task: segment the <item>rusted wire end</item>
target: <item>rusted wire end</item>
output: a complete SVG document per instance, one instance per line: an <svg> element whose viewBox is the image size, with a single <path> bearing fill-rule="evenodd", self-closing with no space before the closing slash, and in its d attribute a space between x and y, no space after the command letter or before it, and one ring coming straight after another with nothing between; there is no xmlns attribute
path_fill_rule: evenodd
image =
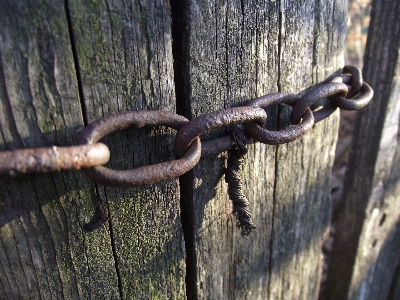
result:
<svg viewBox="0 0 400 300"><path fill-rule="evenodd" d="M225 170L225 180L228 185L228 195L233 204L233 213L237 219L237 226L241 231L241 235L244 237L248 236L255 227L251 221L251 215L248 207L249 203L243 192L243 182L239 172L240 168L244 161L244 156L247 152L246 142L246 138L243 131L238 127L234 127L231 133L235 148L228 152L227 168Z"/></svg>

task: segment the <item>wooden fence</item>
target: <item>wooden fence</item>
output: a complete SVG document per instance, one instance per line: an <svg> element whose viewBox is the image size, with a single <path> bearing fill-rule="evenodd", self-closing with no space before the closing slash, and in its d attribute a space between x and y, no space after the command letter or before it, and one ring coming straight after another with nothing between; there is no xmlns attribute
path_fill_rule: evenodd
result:
<svg viewBox="0 0 400 300"><path fill-rule="evenodd" d="M245 187L256 229L247 240L241 237L234 218L229 213L229 201L223 174L226 154L202 159L194 170L180 178L144 187L125 189L96 186L96 196L91 195L89 179L80 170L0 179L0 299L314 299L319 297L322 269L321 247L328 234L331 220L330 181L338 128L338 113L334 113L297 142L276 146L251 143L243 171ZM77 130L104 116L131 110L167 110L192 118L219 109L245 104L246 100L265 94L279 91L295 93L323 81L342 69L347 12L347 1L292 0L207 2L203 1L67 0L5 0L0 2L0 150L75 144ZM374 87L377 97L359 116L342 209L333 215L338 227L324 297L339 299L377 299L375 295L384 295L384 299L396 299L399 274L397 196L399 167L397 147L398 91L399 8L394 0L374 1L370 40L367 45L365 80ZM118 131L103 139L111 151L110 168L127 169L173 159L174 130L162 128ZM100 200L110 220L99 229L89 233L83 229L94 213L93 201ZM288 125L290 109L280 107L268 109L267 129L278 129ZM207 140L225 134L223 129L203 136Z"/></svg>

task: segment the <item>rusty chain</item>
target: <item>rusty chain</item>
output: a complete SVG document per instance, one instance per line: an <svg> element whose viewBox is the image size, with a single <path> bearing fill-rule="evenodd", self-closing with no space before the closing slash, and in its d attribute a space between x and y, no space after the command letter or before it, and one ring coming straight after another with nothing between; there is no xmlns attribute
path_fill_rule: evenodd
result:
<svg viewBox="0 0 400 300"><path fill-rule="evenodd" d="M279 144L291 142L301 137L311 129L315 122L319 122L335 111L337 107L347 110L357 110L367 105L372 98L373 92L370 86L362 80L361 72L358 68L351 66L345 66L342 74L308 92L301 96L287 93L273 93L253 99L244 106L225 109L202 115L189 121L185 117L166 111L137 111L125 112L102 118L92 123L84 129L80 135L80 144L69 147L56 147L14 150L0 152L0 175L13 177L19 174L50 172L65 170L77 170L82 168L86 175L94 181L106 186L121 187L130 187L147 185L178 177L192 169L198 162L201 157L213 155L235 148L230 135L201 143L199 136L217 128L237 124L244 124L247 139L253 139L262 143L271 144ZM98 142L102 137L115 131L127 128L141 128L146 126L166 126L178 130L175 139L175 149L178 159L149 166L145 166L131 170L123 171L112 170L103 166L110 160L110 153L107 146ZM285 129L277 131L270 131L263 128L267 115L264 108L281 104L292 106L290 120L293 125ZM312 105L325 97L329 102L319 110L311 110Z"/></svg>
<svg viewBox="0 0 400 300"><path fill-rule="evenodd" d="M288 143L300 138L310 130L314 124L326 118L339 107L346 110L357 110L367 105L373 97L373 92L370 86L362 80L361 70L352 66L345 66L342 74L308 92L302 92L297 95L279 92L266 95L248 101L245 106L228 108L202 115L190 121L184 117L167 111L138 111L124 112L99 119L89 125L81 132L78 145L67 147L56 147L14 150L0 152L0 176L15 176L19 174L50 172L65 170L78 170L82 168L86 175L92 180L91 187L92 199L96 212L91 221L84 226L86 230L91 231L100 227L108 219L104 212L101 199L96 196L93 182L106 186L124 188L147 185L178 177L192 169L199 161L201 157L216 155L222 152L228 151L227 167L225 171L225 180L228 185L228 194L233 206L233 212L237 219L237 225L241 230L242 236L247 236L255 227L251 221L251 215L249 211L249 203L243 192L243 182L239 172L247 149L246 144L249 139L272 145ZM110 169L103 166L110 160L110 152L107 146L97 141L116 130L131 128L141 128L146 126L165 126L177 130L174 145L178 159L153 165L123 171ZM268 118L264 108L284 104L292 107L290 118L292 126L278 131L272 131L262 128ZM230 135L200 143L200 135L217 128L241 124L244 130L233 127ZM325 98L329 100L321 109L312 109L313 105Z"/></svg>

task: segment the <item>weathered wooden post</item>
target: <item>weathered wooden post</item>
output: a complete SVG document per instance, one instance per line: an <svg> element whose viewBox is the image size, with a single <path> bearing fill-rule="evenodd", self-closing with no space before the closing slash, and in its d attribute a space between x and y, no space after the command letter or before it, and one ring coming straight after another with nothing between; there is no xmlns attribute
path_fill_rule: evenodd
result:
<svg viewBox="0 0 400 300"><path fill-rule="evenodd" d="M75 144L76 129L101 117L124 111L143 109L159 109L175 111L175 105L171 29L171 12L167 2L147 3L118 1L113 3L96 1L2 1L0 10L1 28L1 104L2 150L27 147L64 146ZM1 297L8 298L44 299L59 298L74 299L159 298L168 295L174 298L184 298L185 292L184 244L180 222L178 179L143 188L121 189L99 187L98 192L104 200L106 210L112 221L94 232L85 232L83 227L92 217L94 210L89 190L90 182L81 172L65 172L59 174L27 176L3 180L1 184ZM165 130L131 131L116 132L108 137L106 142L111 149L112 157L110 167L118 169L130 169L137 166L150 164L173 157L173 137L164 135Z"/></svg>
<svg viewBox="0 0 400 300"><path fill-rule="evenodd" d="M229 202L223 177L225 154L203 159L193 171L181 178L140 188L96 188L110 221L97 230L88 233L83 229L94 213L89 181L80 171L2 179L0 186L0 266L1 298L56 298L79 299L93 298L162 299L317 299L321 270L321 245L330 220L330 176L336 139L338 119L336 114L316 125L304 138L288 144L273 147L251 142L243 172L246 193L256 229L246 240L240 236L234 217L229 214ZM55 145L66 146L75 143L76 129L105 116L123 111L144 109L174 111L191 118L216 110L244 104L246 100L268 93L280 91L296 93L325 79L343 68L343 47L347 9L346 1L234 1L215 3L196 1L147 2L131 1L102 2L69 0L61 3L49 0L33 1L1 1L0 13L1 93L1 150ZM167 129L117 131L104 140L111 150L110 168L128 169L173 158L173 132ZM268 109L267 128L276 129L289 125L289 110L285 107ZM224 134L221 129L208 135L204 139Z"/></svg>
<svg viewBox="0 0 400 300"><path fill-rule="evenodd" d="M189 225L185 235L187 252L191 273L186 282L191 297L206 299L317 299L321 269L321 247L330 219L329 184L337 131L337 115L321 124L317 124L310 134L298 141L281 146L268 146L257 143L250 145L244 170L245 190L250 202L254 222L257 228L247 240L242 238L236 226L236 219L226 213L225 207L229 202L223 177L224 157L203 159L190 176L186 177L184 198L191 214L184 211L182 216ZM177 101L183 107L187 117L193 117L219 109L243 104L245 100L276 91L297 92L324 79L342 67L347 7L346 1L307 1L232 1L212 4L200 1L191 1L182 7L178 17L181 24L176 39L184 43L184 47L177 47L175 56L178 72L176 77ZM288 110L280 108L276 110L268 110L267 126L271 129L286 127L289 116ZM181 1L174 1L173 11L181 5Z"/></svg>

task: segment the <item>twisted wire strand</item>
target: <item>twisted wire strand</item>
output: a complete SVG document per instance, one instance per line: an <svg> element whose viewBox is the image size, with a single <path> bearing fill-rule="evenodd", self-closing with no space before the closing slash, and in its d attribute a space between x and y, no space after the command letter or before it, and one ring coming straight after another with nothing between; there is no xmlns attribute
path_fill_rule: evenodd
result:
<svg viewBox="0 0 400 300"><path fill-rule="evenodd" d="M249 202L243 192L243 181L239 172L244 161L244 157L247 152L246 142L246 138L243 131L238 127L234 127L231 134L235 147L228 152L227 168L225 170L225 181L228 185L228 195L233 204L233 213L237 219L236 225L241 231L241 235L244 237L248 236L255 227L251 220L251 215L249 211Z"/></svg>

